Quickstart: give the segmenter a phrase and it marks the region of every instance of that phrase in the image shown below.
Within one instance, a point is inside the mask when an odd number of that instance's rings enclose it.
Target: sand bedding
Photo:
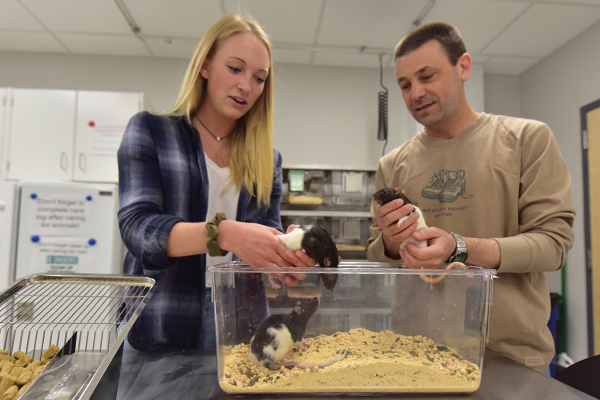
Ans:
[[[353,329],[348,332],[339,332],[332,335],[323,335],[306,339],[310,346],[299,351],[293,348],[289,361],[304,363],[320,363],[339,358],[346,352],[346,357],[332,364],[321,368],[303,369],[296,367],[289,369],[283,367],[277,371],[253,364],[248,359],[249,346],[243,343],[223,350],[224,364],[223,375],[220,380],[221,386],[227,393],[338,392],[473,392],[479,387],[480,371],[477,365],[463,358],[453,349],[422,336],[403,336],[390,331],[374,332],[364,329]]]

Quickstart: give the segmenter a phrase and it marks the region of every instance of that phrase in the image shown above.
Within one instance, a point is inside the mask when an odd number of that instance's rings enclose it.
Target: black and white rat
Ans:
[[[318,262],[320,267],[327,267],[336,268],[341,261],[341,257],[339,255],[335,244],[327,231],[321,225],[304,225],[296,228],[287,234],[277,236],[287,248],[293,251],[302,250],[309,256]],[[337,274],[320,274],[326,289],[332,292],[337,281]],[[271,280],[272,287],[279,287]]]
[[[296,301],[296,305],[290,314],[285,315],[279,314],[271,315],[258,326],[250,342],[249,360],[257,365],[261,365],[276,371],[282,367],[291,368],[295,367],[304,368],[324,367],[343,358],[345,354],[340,358],[319,364],[288,362],[282,362],[294,345],[300,350],[306,346],[311,346],[304,339],[308,321],[318,309],[320,301],[318,297]]]
[[[416,206],[401,192],[400,188],[393,189],[391,188],[384,188],[374,193],[372,196],[373,201],[380,206],[386,204],[395,199],[402,199],[404,203],[413,205],[413,211],[406,216],[399,219],[397,223],[400,224],[410,216],[415,211],[419,213],[419,218],[418,218],[416,231],[428,227],[425,222],[422,211]],[[409,243],[413,243],[420,248],[427,247],[427,240],[416,240],[411,235],[400,244],[400,249],[402,249]]]

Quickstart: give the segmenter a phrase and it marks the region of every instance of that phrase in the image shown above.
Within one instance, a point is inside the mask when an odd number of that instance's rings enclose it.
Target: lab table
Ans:
[[[117,400],[188,399],[211,399],[226,400],[246,397],[250,400],[285,398],[291,400],[306,400],[315,398],[315,394],[255,395],[230,395],[221,390],[218,383],[216,353],[208,351],[172,351],[140,352],[125,344],[122,355],[115,358],[116,372],[113,379],[106,375],[104,381],[112,379],[118,385]],[[536,372],[490,350],[485,350],[482,372],[482,379],[479,389],[473,393],[461,394],[389,394],[373,395],[371,397],[411,399],[473,399],[524,400],[543,399],[548,400],[595,399],[588,395],[547,376]],[[329,399],[348,398],[348,394],[332,394],[325,397]]]

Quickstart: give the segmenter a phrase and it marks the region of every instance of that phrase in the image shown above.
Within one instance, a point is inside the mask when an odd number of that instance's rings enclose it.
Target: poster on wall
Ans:
[[[33,236],[32,241],[34,242],[31,247],[32,255],[31,260],[30,273],[76,273],[80,272],[80,266],[91,262],[94,255],[94,251],[95,239],[87,240],[82,238],[49,236],[37,237]]]
[[[91,155],[103,155],[112,156],[116,155],[127,125],[111,124],[102,124],[91,120],[88,122],[89,132],[89,144],[88,153]]]
[[[51,193],[39,194],[33,193],[29,196],[34,205],[29,208],[29,231],[37,235],[49,235],[76,236],[89,234],[91,227],[90,219],[93,206],[93,202],[91,197],[86,198],[76,195],[60,194],[55,192]]]

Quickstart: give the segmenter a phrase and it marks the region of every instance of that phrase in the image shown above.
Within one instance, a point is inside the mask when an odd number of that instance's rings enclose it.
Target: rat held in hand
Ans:
[[[320,267],[327,267],[336,268],[341,260],[334,242],[326,230],[321,225],[304,225],[296,228],[287,234],[277,236],[287,248],[293,251],[300,250],[304,251],[307,255],[317,261]],[[337,274],[320,274],[326,289],[333,292],[337,279]],[[271,283],[274,288],[280,287],[271,279]]]
[[[307,326],[309,320],[318,309],[320,300],[317,296],[313,298],[296,301],[296,305],[290,314],[286,315],[280,314],[272,315],[263,321],[257,328],[255,333],[250,342],[250,347],[249,360],[257,365],[261,365],[273,370],[277,370],[282,367],[291,368],[295,367],[304,368],[324,367],[343,358],[345,354],[340,358],[319,364],[288,362],[282,362],[286,357],[294,345],[300,350],[306,346],[311,346],[303,339]]]
[[[380,206],[386,204],[395,199],[402,199],[404,203],[413,205],[413,212],[418,212],[419,214],[416,231],[428,227],[425,222],[422,211],[416,206],[401,192],[400,188],[393,189],[391,188],[384,188],[374,193],[372,196],[373,201]],[[427,240],[416,240],[411,235],[400,244],[400,249],[403,249],[408,243],[412,243],[421,248],[427,247]],[[397,223],[399,225],[412,214],[412,212],[406,216],[399,219]]]

